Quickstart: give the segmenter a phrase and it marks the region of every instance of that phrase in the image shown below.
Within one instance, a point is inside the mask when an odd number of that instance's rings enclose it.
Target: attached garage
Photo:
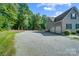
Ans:
[[[50,32],[54,32],[54,27],[52,27],[51,29],[50,27]]]
[[[61,26],[56,26],[56,33],[61,33]]]

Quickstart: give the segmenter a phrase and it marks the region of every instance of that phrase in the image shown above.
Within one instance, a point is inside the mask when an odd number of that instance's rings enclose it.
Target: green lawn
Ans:
[[[0,56],[10,56],[15,54],[14,42],[14,38],[15,32],[7,31],[2,31],[4,32],[0,32]]]
[[[68,37],[72,39],[79,40],[79,36],[77,35],[69,35]]]

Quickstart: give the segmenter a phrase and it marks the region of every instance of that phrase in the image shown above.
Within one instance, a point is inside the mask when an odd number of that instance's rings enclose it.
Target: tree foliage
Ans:
[[[17,4],[0,4],[0,30],[4,30],[2,29],[8,30],[12,29],[21,30],[36,30],[34,29],[38,30],[45,29],[45,23],[47,22],[45,22],[47,18],[45,15],[41,15],[38,13],[39,14],[34,14],[29,8],[27,4],[21,3]]]

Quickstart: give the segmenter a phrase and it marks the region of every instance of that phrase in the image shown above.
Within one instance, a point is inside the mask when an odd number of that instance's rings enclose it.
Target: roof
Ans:
[[[48,20],[51,20],[53,22],[55,18],[56,17],[48,17]]]
[[[73,7],[71,8],[66,11],[55,18],[54,21],[55,22],[62,20],[63,20],[63,19],[71,10],[72,9],[76,10],[78,8],[75,7]]]

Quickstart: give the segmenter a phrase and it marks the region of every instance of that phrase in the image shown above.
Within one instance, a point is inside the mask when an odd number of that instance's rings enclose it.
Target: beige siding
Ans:
[[[53,22],[49,21],[48,24],[47,29],[48,29],[52,32],[60,33],[66,31],[64,30],[68,30],[66,28],[66,24],[72,24],[72,29],[69,30],[74,31],[76,31],[76,24],[79,24],[79,12],[75,9],[74,8],[72,9],[71,10],[64,18],[65,19],[61,19],[61,20],[57,22]],[[74,13],[76,14],[76,19],[71,19],[71,14]]]
[[[77,30],[75,28],[75,24],[79,24],[79,16],[78,12],[76,12],[76,11],[72,9],[68,14],[69,15],[65,15],[67,16],[63,19],[62,26],[62,31],[65,31],[66,29],[66,24],[72,24],[72,31],[73,31]],[[71,19],[71,13],[76,13],[76,16],[77,16],[76,19]]]
[[[49,20],[48,20],[46,24],[46,30],[50,30],[53,26],[53,22]]]
[[[61,33],[61,26],[56,26],[56,33]]]
[[[50,32],[54,32],[54,27],[51,27],[50,30]]]
[[[55,23],[55,32],[57,33],[61,33],[62,31],[62,26],[61,28],[62,21],[59,21]]]
[[[52,24],[48,25],[50,26],[50,32],[61,33],[61,21],[54,23],[53,21]]]

